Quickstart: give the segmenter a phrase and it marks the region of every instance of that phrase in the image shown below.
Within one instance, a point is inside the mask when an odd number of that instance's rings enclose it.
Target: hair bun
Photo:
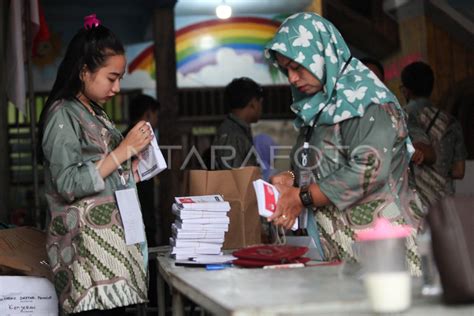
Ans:
[[[87,29],[91,29],[94,27],[98,27],[100,24],[101,23],[99,19],[96,18],[96,14],[90,14],[92,15],[85,16],[84,19],[84,28]]]

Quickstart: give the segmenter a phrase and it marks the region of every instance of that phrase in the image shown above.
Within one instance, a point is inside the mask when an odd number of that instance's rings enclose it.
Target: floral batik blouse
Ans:
[[[51,217],[51,221],[48,230],[47,251],[54,278],[54,283],[60,304],[66,313],[75,313],[95,309],[109,309],[147,301],[146,244],[125,245],[124,230],[114,194],[116,190],[123,188],[118,171],[103,179],[94,165],[117,147],[122,140],[122,136],[104,112],[96,105],[95,116],[91,113],[77,100],[60,100],[53,105],[47,115],[42,143],[44,155],[45,191]],[[135,188],[135,183],[132,175],[130,161],[126,161],[122,166],[127,188]]]
[[[391,103],[382,105],[373,105],[368,107],[364,116],[350,119],[333,125],[320,125],[315,127],[310,142],[310,156],[308,165],[314,176],[314,181],[318,183],[322,192],[328,197],[332,205],[314,209],[314,218],[321,234],[321,242],[326,257],[330,259],[358,260],[352,248],[356,232],[371,227],[377,217],[384,217],[395,223],[410,224],[413,228],[413,235],[407,239],[407,261],[414,276],[420,274],[420,261],[414,240],[422,214],[418,198],[409,186],[408,169],[409,156],[407,152],[406,140],[408,136],[403,112]],[[304,127],[292,152],[292,163],[298,175],[300,168],[300,155],[306,129]]]

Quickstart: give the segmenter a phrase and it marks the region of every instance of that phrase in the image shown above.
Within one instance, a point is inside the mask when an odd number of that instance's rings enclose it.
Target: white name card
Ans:
[[[5,316],[12,316],[16,315],[27,316],[58,316],[58,302],[56,293],[53,284],[45,278],[35,277],[13,276],[0,276],[0,315]]]

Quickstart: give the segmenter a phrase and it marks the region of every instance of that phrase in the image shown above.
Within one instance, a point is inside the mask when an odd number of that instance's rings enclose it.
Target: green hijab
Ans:
[[[313,95],[305,95],[292,86],[293,103],[290,108],[296,113],[297,117],[294,123],[297,128],[311,125],[316,115],[321,112],[317,124],[331,125],[355,117],[362,117],[367,107],[372,104],[384,104],[390,102],[394,103],[400,108],[397,99],[379,79],[375,74],[356,58],[352,58],[342,74],[341,72],[351,56],[350,50],[339,32],[332,23],[314,13],[297,13],[287,18],[281,25],[273,39],[266,45],[265,57],[277,67],[275,51],[300,64],[313,74],[323,84],[323,90]]]

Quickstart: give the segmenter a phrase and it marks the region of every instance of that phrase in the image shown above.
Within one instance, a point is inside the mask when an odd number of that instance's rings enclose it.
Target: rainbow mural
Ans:
[[[263,49],[266,43],[272,38],[281,22],[275,20],[258,17],[236,17],[226,20],[209,20],[189,25],[176,31],[176,41],[177,71],[184,75],[195,72],[197,72],[205,66],[216,62],[216,52],[223,47],[231,48],[238,54],[247,54],[252,55],[256,63],[263,63]],[[138,69],[146,71],[154,78],[155,68],[153,54],[153,46],[151,45],[138,54],[129,64],[128,70],[129,74]]]
[[[142,70],[147,72],[154,80],[156,75],[155,72],[155,63],[154,58],[153,43],[147,47],[132,60],[128,65],[128,73],[130,74],[137,70]]]

